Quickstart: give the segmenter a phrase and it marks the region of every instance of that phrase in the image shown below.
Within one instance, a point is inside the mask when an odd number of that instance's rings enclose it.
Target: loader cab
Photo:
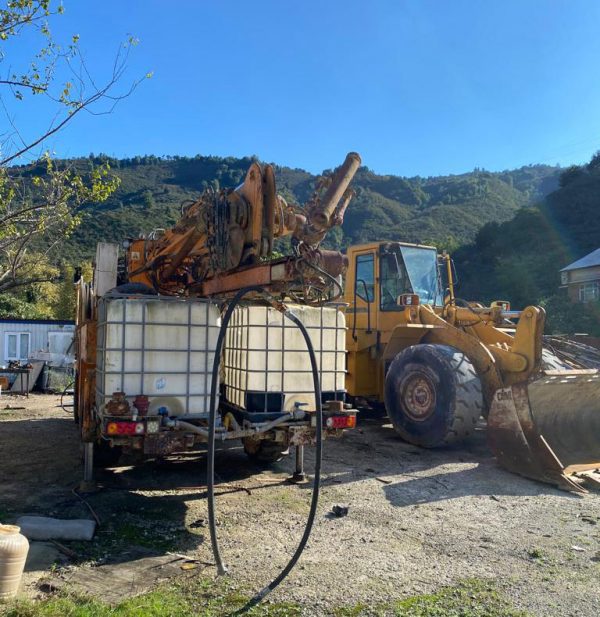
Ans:
[[[355,246],[348,249],[349,269],[346,281],[345,301],[356,309],[354,313],[358,315],[366,312],[374,318],[371,325],[376,323],[379,312],[399,312],[404,310],[411,297],[418,296],[418,303],[436,306],[443,306],[443,293],[441,272],[438,263],[438,255],[435,247],[396,242],[387,242]]]
[[[345,295],[347,322],[348,376],[347,385],[349,393],[358,392],[381,398],[384,372],[382,352],[396,327],[408,323],[407,313],[412,305],[419,303],[434,306],[443,306],[443,291],[436,247],[396,242],[381,242],[355,246],[348,248],[349,268],[346,277]],[[411,332],[417,337],[418,329],[412,328]]]

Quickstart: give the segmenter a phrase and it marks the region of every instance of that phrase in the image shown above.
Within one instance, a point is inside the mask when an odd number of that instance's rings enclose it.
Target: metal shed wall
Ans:
[[[0,356],[1,360],[0,364],[6,365],[8,362],[6,355],[6,333],[30,333],[29,348],[30,353],[34,351],[48,351],[48,332],[70,332],[74,334],[75,327],[74,324],[64,323],[55,323],[40,321],[0,321]]]

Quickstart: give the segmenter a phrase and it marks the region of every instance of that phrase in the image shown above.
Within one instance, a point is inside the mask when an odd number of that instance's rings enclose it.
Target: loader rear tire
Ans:
[[[288,452],[288,446],[281,443],[268,440],[259,440],[251,438],[243,438],[242,440],[245,452],[249,458],[257,462],[264,463],[274,463],[282,459]]]
[[[459,442],[471,435],[483,411],[483,400],[481,383],[474,367],[464,353],[451,346],[431,344],[420,344],[406,348],[393,359],[386,376],[385,389],[386,409],[396,431],[406,442],[429,448],[444,446]]]

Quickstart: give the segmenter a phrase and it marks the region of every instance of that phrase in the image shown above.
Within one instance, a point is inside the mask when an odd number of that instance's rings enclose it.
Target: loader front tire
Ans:
[[[387,372],[385,384],[385,399],[386,409],[396,431],[407,442],[424,447],[432,448],[460,442],[472,434],[483,410],[483,400],[481,382],[472,363],[462,352],[451,346],[431,344],[418,344],[405,349],[394,358]]]

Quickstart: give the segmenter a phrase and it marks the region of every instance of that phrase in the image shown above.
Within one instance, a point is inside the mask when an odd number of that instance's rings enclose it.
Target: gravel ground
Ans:
[[[313,536],[297,567],[272,597],[306,605],[310,614],[325,614],[334,606],[384,602],[426,592],[469,578],[492,579],[517,606],[537,615],[594,617],[600,614],[600,494],[578,497],[500,470],[486,447],[483,427],[466,447],[432,451],[417,449],[400,441],[384,420],[369,419],[340,439],[325,442],[322,496]],[[188,455],[160,464],[152,463],[100,472],[97,478],[103,489],[87,498],[103,522],[96,544],[97,557],[119,558],[129,544],[169,547],[212,562],[206,519],[205,464],[201,455]],[[238,446],[217,454],[219,532],[224,556],[233,577],[259,590],[284,566],[301,536],[308,511],[310,486],[291,486],[285,482],[294,465],[291,457],[265,470],[250,463]],[[88,515],[85,506],[70,491],[81,479],[76,426],[58,406],[58,397],[36,395],[26,399],[2,397],[0,407],[0,518],[10,519],[23,512],[69,517]],[[124,519],[130,524],[109,550],[102,534],[109,537]],[[329,513],[333,504],[349,505],[349,515],[338,519]],[[27,409],[4,410],[6,403]],[[312,450],[306,452],[308,471]]]

